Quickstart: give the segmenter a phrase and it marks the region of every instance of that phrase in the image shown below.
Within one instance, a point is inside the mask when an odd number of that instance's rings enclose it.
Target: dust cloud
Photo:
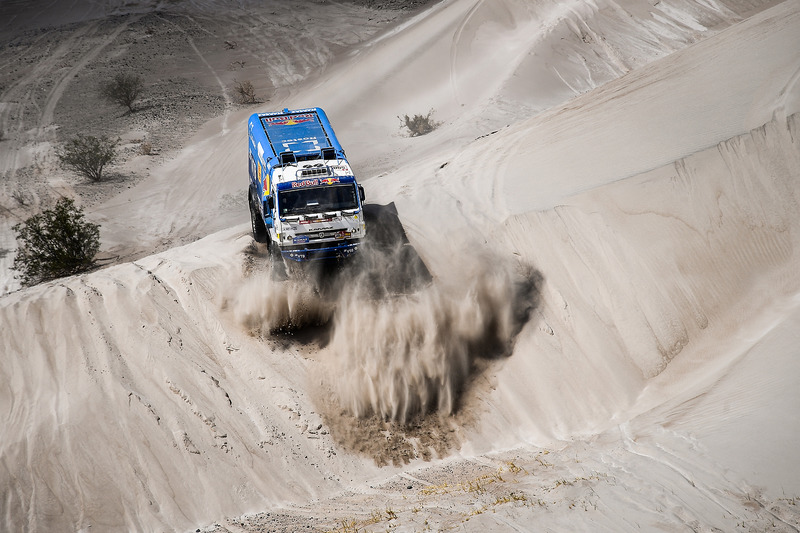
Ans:
[[[314,285],[306,283],[302,280],[283,280],[276,278],[271,268],[263,271],[257,271],[234,286],[223,306],[231,311],[236,321],[249,331],[253,336],[271,336],[291,334],[311,328],[324,326],[330,323],[335,309],[335,302],[322,298]]]
[[[255,335],[273,338],[325,330],[316,340],[319,347],[314,356],[321,364],[320,380],[340,414],[358,419],[376,418],[403,426],[429,414],[448,416],[458,411],[460,398],[479,361],[510,356],[516,336],[528,320],[537,302],[541,276],[532,267],[486,253],[478,258],[473,251],[470,261],[471,267],[445,278],[432,276],[414,248],[409,243],[392,206],[374,206],[370,218],[372,234],[355,261],[333,268],[317,266],[290,271],[288,277],[279,271],[281,265],[253,270],[231,294],[227,306],[240,324]],[[257,253],[249,255],[253,265],[263,259]]]
[[[458,400],[478,358],[493,359],[510,355],[515,337],[527,320],[534,303],[537,283],[532,269],[517,270],[510,265],[499,266],[496,258],[493,262],[481,261],[485,266],[467,280],[434,280],[419,290],[408,294],[390,294],[374,299],[363,289],[343,292],[337,303],[327,359],[329,384],[344,411],[356,417],[376,415],[383,419],[403,423],[418,415],[434,412],[445,416],[458,410]]]
[[[232,274],[226,285],[221,303],[222,309],[231,315],[237,323],[254,336],[263,337],[289,336],[306,331],[327,327],[331,322],[335,307],[335,299],[323,297],[320,293],[318,284],[307,275],[288,278],[284,265],[271,262],[269,251],[265,245],[252,242],[242,252],[244,260],[242,272]]]

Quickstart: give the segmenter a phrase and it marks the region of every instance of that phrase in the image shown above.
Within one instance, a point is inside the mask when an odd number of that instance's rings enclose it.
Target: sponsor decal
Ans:
[[[314,144],[314,149],[319,150],[320,148],[318,145],[318,140],[316,136],[307,136],[305,137],[300,137],[288,139],[283,139],[282,146],[287,150],[289,150],[291,144],[302,143],[309,143]]]
[[[310,238],[306,235],[300,235],[302,236],[297,236],[293,238],[293,243],[296,244],[301,244],[308,243]]]
[[[338,239],[342,239],[351,237],[351,232],[347,231],[340,231],[335,234],[335,238]]]
[[[307,179],[295,181],[291,183],[291,188],[296,188],[313,186],[326,185],[331,185],[335,183],[339,183],[339,178],[333,177],[328,178],[321,178],[323,179],[315,178]]]
[[[294,188],[304,187],[311,186],[315,186],[319,185],[320,180],[315,178],[316,179],[309,179],[296,181],[292,182],[291,187]]]
[[[330,222],[334,219],[330,218],[326,218],[324,219],[302,220],[298,223],[302,224],[306,224],[323,223]],[[331,227],[324,227],[320,229],[331,229]]]
[[[303,114],[293,115],[289,117],[283,116],[269,117],[265,117],[263,120],[271,125],[293,125],[301,123],[308,122],[314,120],[315,115],[308,113],[310,114]]]

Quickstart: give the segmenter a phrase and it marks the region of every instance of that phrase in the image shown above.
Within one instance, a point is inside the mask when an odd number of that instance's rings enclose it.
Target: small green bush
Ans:
[[[402,118],[398,116],[401,122],[401,127],[405,127],[409,131],[409,135],[412,137],[424,135],[431,132],[437,128],[442,123],[432,120],[433,110],[432,110],[426,115],[416,114],[412,117],[405,115]]]
[[[53,208],[30,217],[23,222],[15,225],[13,229],[17,235],[18,247],[12,269],[19,271],[22,284],[27,286],[54,279],[87,271],[96,265],[94,258],[99,250],[99,225],[86,221],[82,210],[76,207],[72,199],[62,197]]]
[[[116,159],[116,148],[118,141],[113,141],[105,136],[99,137],[79,135],[66,143],[62,149],[57,152],[57,156],[64,167],[84,175],[92,181],[101,181],[104,167]]]

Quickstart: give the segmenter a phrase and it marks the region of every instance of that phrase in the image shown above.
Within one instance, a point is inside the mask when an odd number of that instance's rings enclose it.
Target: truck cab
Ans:
[[[320,107],[253,114],[248,120],[249,184],[248,198],[253,236],[257,242],[267,243],[271,256],[290,263],[343,259],[356,253],[366,233],[363,211],[364,191],[357,181],[352,169],[324,111]]]

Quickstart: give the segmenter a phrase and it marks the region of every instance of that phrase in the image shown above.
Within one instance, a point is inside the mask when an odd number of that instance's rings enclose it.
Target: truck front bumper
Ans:
[[[351,256],[356,253],[361,244],[361,240],[346,240],[348,241],[313,243],[308,243],[303,245],[286,247],[281,249],[281,253],[284,259],[296,262],[300,262],[343,259]]]

